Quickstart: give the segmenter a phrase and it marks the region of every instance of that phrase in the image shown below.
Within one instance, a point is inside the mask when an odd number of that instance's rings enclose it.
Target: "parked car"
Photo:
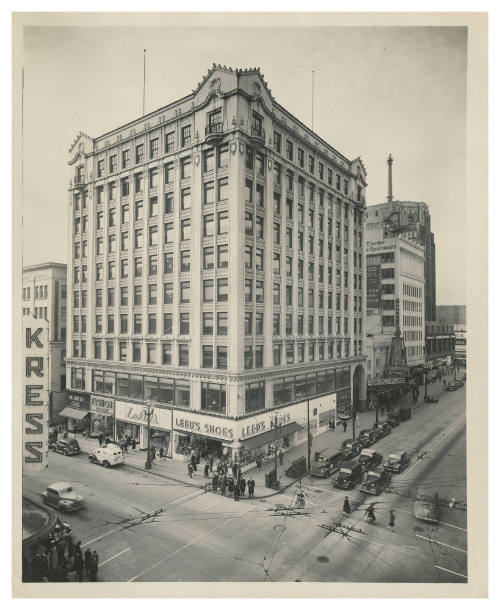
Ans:
[[[387,423],[391,426],[391,428],[397,427],[400,423],[400,421],[399,414],[395,413],[390,413],[387,419]]]
[[[358,438],[359,441],[363,447],[368,447],[374,443],[377,439],[377,433],[372,429],[365,429],[360,431]]]
[[[439,523],[440,512],[440,508],[438,492],[436,491],[433,497],[427,497],[419,490],[417,493],[417,497],[414,503],[414,514],[415,518],[432,523]]]
[[[94,452],[88,456],[90,461],[93,463],[100,464],[107,468],[113,466],[124,463],[124,458],[121,449],[117,446],[113,444],[109,444],[105,447],[100,447],[94,450]]]
[[[377,495],[384,491],[390,483],[392,477],[388,471],[381,469],[371,469],[366,473],[366,477],[360,487],[361,491],[372,494]]]
[[[367,470],[375,467],[382,462],[383,458],[382,454],[372,449],[365,448],[361,452],[359,456],[358,461],[362,466],[364,470]]]
[[[384,469],[393,472],[399,473],[407,467],[410,462],[410,458],[407,452],[401,452],[395,453],[389,455],[388,459],[383,464]]]
[[[407,407],[403,408],[399,408],[399,417],[400,421],[405,421],[409,420],[412,416],[412,411],[411,407]]]
[[[449,382],[446,388],[449,391],[453,391],[457,389],[457,384],[454,382]]]
[[[48,486],[42,494],[43,503],[59,510],[70,511],[76,510],[84,506],[84,497],[81,495],[75,492],[70,484],[66,482],[57,482]]]
[[[464,381],[460,379],[461,380],[458,380],[454,382],[457,388],[457,389],[463,387],[464,383]]]
[[[361,480],[363,471],[360,462],[350,461],[342,465],[337,474],[332,480],[333,487],[338,487],[344,489],[350,489]]]
[[[360,453],[362,447],[359,441],[355,439],[347,439],[342,442],[341,450],[344,458],[347,459],[351,459]]]
[[[80,447],[78,441],[75,439],[67,439],[61,438],[56,441],[49,444],[49,448],[56,452],[62,453],[66,456],[72,455],[76,455],[80,453]]]
[[[318,460],[313,462],[311,469],[311,476],[323,477],[325,478],[331,475],[337,470],[338,470],[344,458],[343,453],[339,452],[333,455],[329,456],[319,456]]]
[[[377,432],[378,438],[384,437],[385,436],[391,433],[392,429],[389,423],[385,422],[381,423],[380,422],[376,424],[375,424],[373,429]]]

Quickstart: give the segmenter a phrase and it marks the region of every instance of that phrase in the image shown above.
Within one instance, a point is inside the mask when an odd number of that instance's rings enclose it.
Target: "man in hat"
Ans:
[[[247,484],[248,486],[248,492],[249,498],[254,498],[255,482],[252,476],[250,476],[250,477]]]

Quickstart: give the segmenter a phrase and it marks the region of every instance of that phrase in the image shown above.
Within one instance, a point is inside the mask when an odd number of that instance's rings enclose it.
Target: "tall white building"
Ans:
[[[146,444],[147,405],[153,405],[153,442],[165,445],[169,456],[182,460],[190,447],[237,457],[245,464],[267,450],[272,421],[278,415],[282,443],[292,445],[305,439],[306,400],[310,398],[312,432],[323,432],[336,411],[348,412],[353,400],[361,405],[365,399],[364,290],[364,225],[366,174],[361,159],[347,159],[276,102],[259,70],[235,70],[214,66],[194,91],[183,98],[94,139],[81,133],[70,147],[71,184],[69,189],[70,255],[69,354],[67,372],[74,407],[88,412],[91,430],[136,437],[143,448]]]

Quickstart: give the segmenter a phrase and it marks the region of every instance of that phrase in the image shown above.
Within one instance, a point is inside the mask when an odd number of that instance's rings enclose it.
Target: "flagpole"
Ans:
[[[146,49],[144,49],[143,58],[143,117],[145,114],[145,92],[146,72]]]

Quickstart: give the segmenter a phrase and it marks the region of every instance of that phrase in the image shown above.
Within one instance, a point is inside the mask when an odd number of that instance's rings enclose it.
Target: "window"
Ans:
[[[129,246],[129,235],[128,231],[126,231],[121,233],[121,251],[127,251]]]
[[[167,335],[171,335],[172,334],[172,330],[173,316],[171,312],[164,312],[163,317],[163,334]]]
[[[264,282],[261,280],[256,280],[255,285],[255,299],[256,303],[263,303],[264,301]]]
[[[157,225],[155,225],[149,227],[149,234],[148,245],[151,246],[157,246],[158,242],[158,229]]]
[[[280,193],[274,192],[273,197],[273,210],[274,214],[279,215],[281,215],[281,197]]]
[[[227,144],[223,145],[218,148],[218,168],[227,167],[229,164],[229,148]]]
[[[104,174],[104,159],[99,159],[97,162],[97,175],[98,177],[102,177]]]
[[[213,368],[213,346],[211,345],[203,345],[202,348],[202,368]]]
[[[121,188],[121,196],[124,197],[128,196],[130,191],[130,186],[129,179],[127,178],[122,178],[120,182]]]
[[[245,318],[244,325],[245,331],[244,331],[246,336],[252,335],[252,312],[245,312]]]
[[[150,158],[154,158],[158,156],[159,150],[159,138],[155,138],[150,140]]]
[[[115,261],[108,261],[108,280],[111,280],[115,279]]]
[[[134,175],[134,188],[136,193],[139,193],[143,191],[144,180],[143,175],[142,173],[138,173]]]
[[[123,334],[128,332],[128,314],[120,314],[120,333]]]
[[[142,285],[135,285],[134,288],[134,305],[142,305]]]
[[[256,186],[256,205],[263,208],[264,206],[264,188],[262,185],[258,184]]]
[[[286,288],[286,305],[288,306],[292,306],[293,304],[293,296],[292,298],[293,293],[293,289],[291,285],[287,285]]]
[[[158,187],[159,185],[159,179],[158,168],[151,168],[148,173],[149,177],[149,187],[150,189],[154,189]]]
[[[117,188],[116,187],[116,182],[113,181],[108,184],[108,197],[110,201],[113,201],[116,197]]]
[[[106,341],[106,360],[114,360],[114,343],[111,341]]]
[[[305,158],[304,154],[304,150],[303,150],[300,148],[298,148],[298,162],[300,166],[300,167],[304,168],[304,158]]]
[[[104,187],[102,186],[98,186],[97,189],[96,194],[97,192],[97,204],[102,204],[104,199]]]
[[[253,150],[249,147],[247,145],[246,150],[245,159],[245,163],[246,169],[251,170],[255,169],[254,168],[254,155]]]
[[[173,183],[174,181],[175,175],[174,168],[174,164],[175,163],[171,162],[164,165],[164,180],[165,184]]]
[[[148,287],[148,303],[149,305],[153,305],[157,304],[157,285],[155,284],[149,284]]]
[[[144,160],[144,144],[138,144],[135,149],[136,163],[137,164],[142,163]]]
[[[142,257],[136,257],[134,260],[134,276],[137,277],[142,277],[142,273],[143,269],[142,264]]]
[[[217,369],[227,369],[227,347],[225,346],[217,346]]]
[[[206,214],[203,218],[203,237],[213,236],[214,234],[214,214]]]
[[[245,346],[244,351],[244,367],[245,369],[249,369],[253,368],[253,351],[252,346]]]
[[[128,305],[128,287],[126,286],[121,286],[120,289],[120,306],[124,306]]]
[[[245,246],[245,268],[251,270],[253,267],[253,248],[254,247],[246,245],[248,246]]]
[[[165,214],[172,213],[173,213],[174,209],[174,197],[173,193],[169,192],[171,193],[165,193],[164,198],[164,210]]]
[[[175,148],[175,133],[176,132],[172,131],[165,134],[165,152],[168,153],[172,152]]]
[[[103,228],[103,218],[104,214],[102,210],[101,210],[97,212],[96,219],[96,229],[99,230]]]
[[[206,205],[213,204],[215,195],[214,192],[214,183],[215,182],[212,181],[204,183],[203,188],[203,203]]]
[[[218,192],[217,197],[218,201],[220,201],[227,200],[229,196],[228,179],[227,177],[218,180]]]
[[[203,170],[204,172],[213,171],[215,168],[215,155],[214,150],[215,149],[211,148],[203,152]]]
[[[256,229],[256,237],[260,239],[264,239],[264,218],[260,216],[256,215],[255,219]]]
[[[273,304],[275,305],[279,305],[280,303],[280,288],[281,288],[280,284],[273,284]]]
[[[253,298],[253,283],[251,279],[246,279],[245,282],[245,302],[249,303],[252,302]]]
[[[214,300],[214,280],[210,279],[206,279],[204,280],[203,281],[203,302],[213,302]]]
[[[280,261],[280,254],[274,251],[273,256],[273,273],[278,274],[280,274],[281,270]]]
[[[275,162],[273,168],[273,174],[274,184],[279,185],[282,183],[281,178],[282,168],[280,163]]]
[[[173,302],[173,283],[167,282],[168,283],[164,283],[164,304],[172,304]]]
[[[189,335],[189,313],[181,313],[180,316],[180,334],[183,335]]]
[[[288,159],[293,161],[293,143],[289,140],[287,138],[286,143],[286,155]]]
[[[203,269],[206,270],[210,269],[214,269],[214,248],[210,246],[211,247],[207,247],[203,248]]]
[[[181,210],[186,210],[191,208],[191,190],[190,188],[186,188],[181,190]]]
[[[228,233],[229,226],[228,211],[218,212],[218,233],[219,235]]]
[[[102,307],[102,290],[101,288],[97,288],[96,291],[96,307]]]
[[[189,217],[181,220],[181,241],[183,241],[190,240],[191,236],[191,226]]]
[[[109,172],[112,173],[116,172],[117,170],[117,156],[116,154],[109,156]]]
[[[95,332],[97,333],[101,333],[103,329],[102,324],[102,316],[101,314],[97,314],[95,317]]]
[[[156,319],[156,313],[149,313],[148,316],[148,334],[154,334],[157,332]]]
[[[217,312],[217,335],[227,335],[228,327],[228,316],[227,312]]]
[[[150,342],[146,343],[147,357],[147,363],[150,363],[155,364],[156,362],[156,344],[154,343],[148,343]]]
[[[282,348],[281,344],[273,344],[273,362],[274,366],[277,366],[281,364],[281,358]]]
[[[190,250],[183,250],[180,254],[180,272],[186,272],[190,271]]]
[[[279,244],[281,241],[280,237],[281,231],[281,225],[278,223],[273,223],[273,239],[274,243]]]
[[[292,248],[293,246],[293,239],[292,228],[288,227],[287,226],[286,233],[286,244],[287,248]]]
[[[172,243],[174,238],[174,227],[173,222],[168,222],[164,224],[164,242],[167,243]]]
[[[281,153],[281,134],[275,131],[274,134],[274,149],[279,153]]]
[[[259,248],[256,248],[255,257],[255,267],[257,271],[263,271],[264,269],[264,253],[263,249]]]
[[[181,135],[181,146],[183,147],[190,146],[191,144],[191,125],[187,125],[182,128]]]
[[[245,213],[245,234],[249,236],[253,236],[254,229],[253,225],[254,221],[254,217],[252,213],[247,211]]]
[[[226,278],[218,278],[217,281],[217,302],[226,302],[228,299],[228,279]]]
[[[202,315],[202,334],[205,335],[213,335],[214,328],[213,327],[213,312],[203,312]]]
[[[158,263],[158,258],[156,254],[151,254],[149,257],[149,276],[153,276],[157,275]]]
[[[180,302],[183,303],[189,303],[190,301],[190,282],[181,282],[180,285]]]
[[[115,253],[116,247],[116,238],[114,234],[112,234],[108,236],[108,253]]]

